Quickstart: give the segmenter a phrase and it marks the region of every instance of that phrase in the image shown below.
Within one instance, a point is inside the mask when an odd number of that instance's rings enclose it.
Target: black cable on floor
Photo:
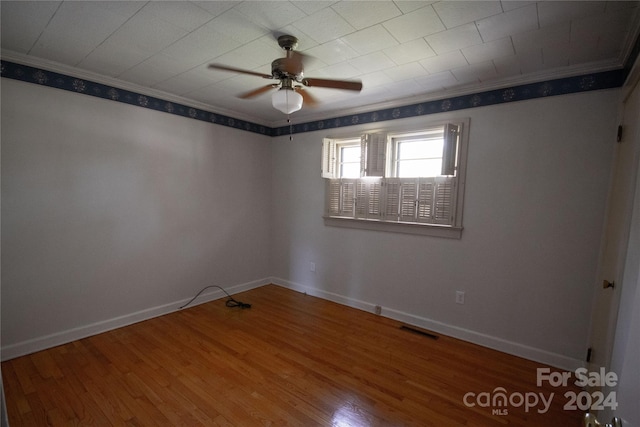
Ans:
[[[228,298],[225,304],[228,307],[239,307],[243,309],[247,308],[251,308],[251,304],[241,302],[236,300],[223,288],[217,285],[209,285],[200,290],[191,300],[184,305],[178,308],[183,309],[189,305],[199,296],[207,289],[215,287],[221,290],[226,294]]]

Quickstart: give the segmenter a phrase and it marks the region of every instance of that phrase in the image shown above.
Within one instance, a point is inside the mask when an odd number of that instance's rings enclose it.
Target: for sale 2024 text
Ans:
[[[578,392],[572,391],[568,391],[563,395],[568,399],[564,406],[564,410],[602,410],[606,408],[613,410],[617,409],[616,391],[609,391],[606,395],[601,391],[592,391],[594,392],[582,391]],[[603,366],[599,371],[591,372],[584,368],[578,368],[573,372],[576,378],[575,385],[579,387],[616,387],[619,378],[615,372],[607,372]],[[546,382],[553,387],[566,387],[572,375],[570,372],[551,372],[551,368],[537,368],[537,386],[540,387]]]

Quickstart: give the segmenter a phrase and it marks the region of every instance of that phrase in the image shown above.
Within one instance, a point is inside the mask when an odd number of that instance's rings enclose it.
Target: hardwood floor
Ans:
[[[228,308],[222,299],[2,363],[10,426],[128,425],[133,426],[505,426],[581,426],[581,412],[564,410],[566,390],[579,392],[576,388],[537,387],[536,368],[545,366],[444,336],[434,339],[402,328],[399,322],[271,285],[236,295],[236,299],[253,304],[251,309]],[[526,411],[518,396],[532,400],[534,395],[554,396],[547,412],[542,402]],[[504,407],[490,405],[500,386],[512,402]],[[506,416],[491,412],[507,410]]]

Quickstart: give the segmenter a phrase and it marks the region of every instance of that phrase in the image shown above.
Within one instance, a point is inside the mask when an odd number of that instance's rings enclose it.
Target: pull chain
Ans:
[[[292,125],[290,118],[290,115],[288,115],[287,117],[287,121],[289,124],[290,130],[290,134],[289,138],[291,142],[293,140],[292,133],[293,128]]]

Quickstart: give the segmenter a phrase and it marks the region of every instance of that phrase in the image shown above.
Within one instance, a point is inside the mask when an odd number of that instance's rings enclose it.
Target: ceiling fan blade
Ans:
[[[278,86],[277,84],[271,84],[266,86],[258,88],[243,94],[238,95],[239,98],[246,99],[255,97],[260,95]]]
[[[342,89],[344,90],[361,91],[362,87],[362,83],[358,81],[352,81],[334,80],[314,78],[306,78],[301,81],[305,86],[314,87],[320,87]]]
[[[303,100],[303,105],[307,106],[308,107],[313,107],[317,105],[318,105],[318,103],[317,99],[310,95],[308,91],[306,91],[302,86],[298,86],[294,89],[302,96]]]
[[[257,76],[270,79],[273,78],[272,75],[269,75],[248,70],[241,69],[220,64],[209,64],[208,68],[239,73]]]

